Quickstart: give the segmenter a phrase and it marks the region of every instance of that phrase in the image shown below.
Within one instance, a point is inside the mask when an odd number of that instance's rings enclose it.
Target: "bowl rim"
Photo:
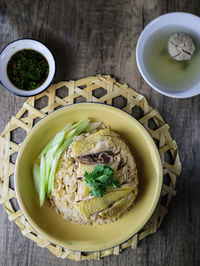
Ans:
[[[42,118],[30,129],[25,138],[21,144],[17,154],[17,156],[14,169],[14,187],[16,195],[17,202],[24,217],[35,231],[45,239],[50,242],[62,248],[67,249],[73,251],[77,251],[90,253],[95,252],[102,251],[106,250],[110,248],[113,248],[126,242],[140,232],[142,229],[148,222],[152,217],[153,216],[158,205],[160,201],[163,187],[164,177],[164,171],[161,156],[152,136],[151,136],[150,132],[146,129],[142,123],[131,115],[131,114],[126,111],[112,105],[99,102],[83,102],[79,103],[74,103],[63,106],[57,109],[50,112],[49,114]],[[118,110],[123,112],[139,123],[149,136],[152,141],[152,144],[155,150],[158,155],[160,166],[159,181],[159,190],[161,191],[156,192],[157,199],[156,202],[155,206],[151,209],[151,214],[146,221],[142,225],[140,229],[125,240],[113,246],[108,247],[104,249],[88,250],[84,250],[73,249],[68,247],[64,247],[55,241],[51,240],[51,236],[49,239],[49,234],[43,232],[37,224],[33,222],[31,217],[28,213],[21,198],[19,197],[20,193],[19,184],[16,185],[17,181],[16,174],[16,170],[19,166],[18,162],[19,158],[19,155],[27,136],[29,135],[33,128],[35,128],[37,125],[39,123],[48,116],[52,114],[61,109],[66,108],[70,106],[77,105],[83,105],[86,104],[93,104],[104,105],[109,107],[112,108],[112,107]]]
[[[52,52],[51,51],[44,43],[35,39],[29,38],[19,38],[10,42],[4,46],[0,52],[0,57],[6,48],[14,43],[16,43],[20,41],[29,41],[40,44],[41,45],[49,52],[52,57],[53,61],[53,67],[54,69],[52,77],[42,90],[39,90],[40,86],[41,88],[43,84],[44,85],[47,79],[46,79],[44,83],[38,87],[28,92],[30,92],[27,96],[26,93],[27,92],[26,90],[22,90],[18,88],[14,85],[12,84],[16,89],[21,91],[21,93],[11,89],[2,82],[1,77],[0,79],[0,83],[2,86],[4,88],[9,92],[17,96],[24,97],[29,97],[37,95],[41,93],[47,89],[52,83],[54,79],[56,72],[56,62]],[[50,70],[50,68],[49,58],[42,53],[43,52],[38,52],[40,53],[44,56],[48,63]],[[27,48],[22,48],[25,49]],[[18,50],[19,51],[22,49]],[[49,74],[47,77],[48,78]],[[33,48],[32,50],[34,50]],[[37,89],[37,93],[36,91]]]
[[[148,76],[148,72],[147,74],[145,68],[143,65],[143,60],[139,54],[140,49],[142,42],[146,43],[147,42],[149,37],[146,39],[145,35],[147,34],[151,27],[157,24],[164,19],[166,20],[168,17],[168,21],[171,17],[177,16],[190,18],[194,20],[199,20],[199,24],[200,22],[200,17],[194,14],[187,12],[171,12],[169,13],[163,14],[157,17],[152,20],[145,26],[140,35],[137,41],[136,48],[136,60],[137,66],[141,75],[148,85],[156,91],[162,94],[163,95],[173,98],[189,98],[197,95],[200,94],[199,90],[198,88],[200,84],[200,80],[198,81],[193,85],[189,88],[183,91],[177,92],[179,91],[172,91],[170,92],[160,88],[161,86],[157,85],[152,78]],[[157,31],[158,30],[171,24],[172,25],[170,21],[163,26],[158,27]],[[176,25],[183,26],[181,23],[180,24],[177,17],[177,22],[172,24]],[[198,34],[200,39],[200,30],[196,30],[194,29],[193,31]],[[188,29],[190,29],[189,26]]]

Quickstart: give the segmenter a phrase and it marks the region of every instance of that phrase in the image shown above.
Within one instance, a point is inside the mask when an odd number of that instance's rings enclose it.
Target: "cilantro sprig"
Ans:
[[[106,164],[102,165],[99,165],[97,164],[94,169],[94,171],[90,173],[86,172],[85,171],[84,178],[87,185],[87,186],[91,188],[90,193],[92,196],[101,197],[102,197],[105,192],[106,192],[107,188],[112,188],[121,187],[120,183],[116,180],[114,178],[114,171],[111,167]]]

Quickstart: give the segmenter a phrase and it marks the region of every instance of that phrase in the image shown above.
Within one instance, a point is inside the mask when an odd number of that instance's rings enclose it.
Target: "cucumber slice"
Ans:
[[[39,196],[40,206],[42,206],[45,200],[46,195],[48,198],[54,187],[54,178],[58,162],[61,155],[67,148],[72,142],[74,137],[82,133],[89,125],[90,121],[87,117],[74,124],[72,123],[67,124],[61,131],[57,133],[53,139],[48,143],[37,158],[34,164],[33,169],[34,182],[35,188]],[[91,123],[90,129],[100,124],[97,121],[95,124]]]
[[[41,165],[39,166],[38,164],[34,163],[33,169],[34,183],[36,191],[39,197],[40,205],[41,206],[43,205],[45,198],[45,193],[46,195],[45,188],[45,176],[42,176],[41,173]]]
[[[42,155],[46,155],[46,153],[50,150],[57,144],[63,143],[62,142],[66,133],[70,130],[71,130],[72,126],[73,123],[70,123],[66,125],[61,131],[57,133],[53,139],[48,143],[42,151],[39,156],[41,158]]]
[[[85,128],[84,132],[86,132],[86,133],[94,130],[102,124],[102,122],[93,122],[89,123],[89,125]]]
[[[34,183],[35,189],[39,197],[40,185],[40,166],[38,164],[34,163],[33,170]]]
[[[40,174],[39,189],[39,194],[40,206],[42,206],[45,200],[46,192],[46,183],[45,168],[45,160],[43,154],[40,161]]]
[[[62,144],[58,149],[52,162],[52,165],[49,177],[47,193],[47,195],[48,197],[51,193],[53,189],[54,185],[54,179],[57,166],[59,159],[61,155],[67,148],[72,142],[74,137],[82,133],[89,123],[89,120],[87,119],[83,119],[85,120],[82,120],[76,124],[77,126],[69,132],[65,140]]]

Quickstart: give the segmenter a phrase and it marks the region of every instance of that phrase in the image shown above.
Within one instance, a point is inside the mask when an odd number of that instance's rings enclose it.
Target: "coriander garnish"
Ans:
[[[105,192],[106,192],[107,188],[112,188],[121,187],[120,183],[116,180],[114,178],[114,171],[111,167],[106,164],[102,165],[98,165],[98,163],[95,167],[93,172],[89,173],[85,172],[84,176],[86,184],[91,188],[90,194],[93,196],[100,197],[102,197]]]

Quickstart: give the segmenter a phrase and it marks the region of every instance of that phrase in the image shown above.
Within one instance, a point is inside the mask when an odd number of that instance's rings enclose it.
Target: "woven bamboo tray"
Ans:
[[[122,85],[113,78],[109,76],[102,76],[87,77],[77,81],[61,82],[52,85],[44,92],[27,100],[17,114],[11,118],[0,137],[0,202],[8,214],[9,221],[12,221],[20,228],[23,235],[35,242],[41,247],[45,247],[58,257],[76,260],[85,260],[98,259],[113,254],[118,255],[124,249],[128,247],[136,248],[139,241],[156,231],[160,226],[167,212],[168,205],[171,199],[176,193],[175,189],[177,176],[181,173],[181,164],[179,158],[177,144],[172,138],[169,132],[169,127],[158,112],[150,106],[144,96],[129,88],[126,84]],[[124,243],[113,248],[97,252],[87,253],[73,251],[62,248],[42,238],[29,224],[22,214],[17,203],[13,183],[14,164],[19,147],[25,136],[37,121],[59,107],[83,101],[98,102],[105,103],[119,107],[136,117],[149,131],[158,147],[164,167],[164,182],[160,201],[151,219],[140,232]]]

